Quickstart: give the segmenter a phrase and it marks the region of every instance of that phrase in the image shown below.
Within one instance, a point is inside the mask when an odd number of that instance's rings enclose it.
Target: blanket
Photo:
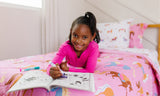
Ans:
[[[46,54],[31,56],[24,57],[15,59],[11,59],[0,61],[0,96],[159,96],[160,94],[160,73],[158,64],[153,60],[152,59],[154,58],[149,58],[150,56],[149,55],[145,53],[145,54],[119,50],[101,50],[100,53],[100,57],[98,57],[97,61],[97,65],[94,74],[95,87],[96,91],[94,92],[85,91],[67,88],[62,88],[60,87],[54,88],[50,91],[45,90],[47,89],[41,88],[37,88],[18,91],[13,92],[9,93],[6,93],[10,87],[11,87],[22,77],[25,72],[20,72],[20,68],[21,69],[32,67],[39,66],[41,71],[46,72],[46,69],[49,63],[54,57],[56,53],[57,52],[54,52]]]

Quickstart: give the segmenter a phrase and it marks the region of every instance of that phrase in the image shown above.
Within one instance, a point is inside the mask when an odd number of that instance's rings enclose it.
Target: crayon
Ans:
[[[41,68],[38,66],[34,67],[32,67],[24,69],[20,69],[20,72],[24,71],[37,70]]]

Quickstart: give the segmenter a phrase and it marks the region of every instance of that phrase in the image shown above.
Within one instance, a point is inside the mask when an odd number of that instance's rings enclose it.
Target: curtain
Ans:
[[[58,18],[57,14],[58,10],[57,12],[58,8],[57,9],[58,5],[58,0],[42,0],[42,49],[41,47],[43,55],[45,53],[47,53],[52,52],[57,50],[58,48],[58,25],[57,27],[58,23]]]

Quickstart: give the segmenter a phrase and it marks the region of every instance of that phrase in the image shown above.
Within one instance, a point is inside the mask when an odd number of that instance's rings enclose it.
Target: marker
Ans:
[[[24,69],[20,69],[20,72],[24,71],[37,70],[41,68],[38,66],[36,67],[32,67]]]
[[[59,68],[61,73],[62,73],[62,77],[61,75],[62,78],[67,78],[67,76],[65,76],[65,72],[63,71]],[[50,63],[52,67],[57,67],[55,63],[54,65],[50,60],[49,65]]]

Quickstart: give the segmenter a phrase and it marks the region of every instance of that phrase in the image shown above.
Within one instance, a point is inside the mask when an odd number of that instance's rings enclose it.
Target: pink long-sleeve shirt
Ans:
[[[54,64],[59,63],[57,64],[61,64],[62,61],[64,57],[65,57],[68,62],[67,63],[72,66],[75,66],[73,67],[69,67],[69,71],[72,72],[86,72],[93,73],[95,69],[97,61],[97,60],[99,53],[99,49],[98,45],[95,41],[91,41],[86,49],[80,56],[80,57],[77,56],[75,51],[72,45],[69,44],[69,41],[66,41],[65,43],[61,45],[61,48],[60,46],[58,53],[57,51],[56,55],[52,61]],[[51,65],[49,65],[47,69],[47,72],[48,74],[51,67]],[[84,67],[82,68],[75,68],[77,67]]]

